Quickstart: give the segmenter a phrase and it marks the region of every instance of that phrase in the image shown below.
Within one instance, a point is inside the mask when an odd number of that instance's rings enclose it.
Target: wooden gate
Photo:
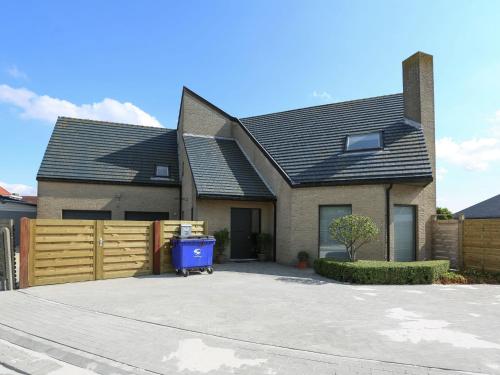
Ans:
[[[155,247],[154,238],[155,222],[149,221],[86,220],[21,219],[21,287],[135,276],[153,274],[153,248],[159,248],[158,273],[171,271],[170,240],[174,235],[179,233],[181,223],[191,224],[193,234],[206,234],[206,223],[199,221],[157,221],[159,243]]]
[[[30,220],[29,273],[28,277],[30,286],[93,280],[95,279],[95,232],[96,222],[92,220]]]
[[[500,272],[500,219],[465,219],[463,225],[463,256],[465,268],[473,268],[487,271]]]
[[[104,279],[152,274],[153,268],[153,254],[152,250],[153,242],[153,222],[143,221],[97,221],[96,236],[97,240],[96,255],[96,279]]]

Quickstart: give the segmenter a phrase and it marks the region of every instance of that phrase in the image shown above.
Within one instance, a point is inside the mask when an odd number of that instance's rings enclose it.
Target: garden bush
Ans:
[[[422,261],[410,262],[396,262],[360,260],[355,262],[343,261],[339,261],[328,259],[317,259],[314,263],[314,270],[320,275],[340,281],[364,284],[430,284],[436,281],[449,270],[449,261],[443,260]]]

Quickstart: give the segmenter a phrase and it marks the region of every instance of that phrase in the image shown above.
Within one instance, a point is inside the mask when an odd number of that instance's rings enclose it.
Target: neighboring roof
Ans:
[[[454,214],[454,217],[457,218],[461,215],[464,215],[465,219],[484,218],[500,218],[500,194],[495,196],[474,205],[464,209]]]
[[[179,181],[176,130],[169,129],[89,120],[59,117],[56,123],[37,176],[37,180],[61,180],[91,182],[136,184],[159,185],[178,185]],[[154,179],[155,165],[166,165],[170,167],[170,179]]]
[[[23,202],[36,205],[37,203],[37,196],[22,196],[22,200]]]
[[[390,95],[305,108],[240,119],[241,125],[268,155],[292,186],[301,186],[361,183],[412,181],[426,183],[432,181],[432,171],[422,129],[410,125],[404,122],[403,94]],[[376,131],[383,131],[384,149],[366,152],[344,152],[345,138],[351,134],[358,134]]]
[[[25,201],[24,199],[18,199],[6,196],[0,196],[0,203],[7,203],[24,206],[31,206],[35,207],[37,206],[36,202]]]
[[[4,188],[0,186],[0,196],[9,196],[12,194]]]
[[[183,136],[188,158],[196,187],[197,193],[200,198],[255,199],[272,200],[276,198],[267,187],[234,140],[190,135]]]

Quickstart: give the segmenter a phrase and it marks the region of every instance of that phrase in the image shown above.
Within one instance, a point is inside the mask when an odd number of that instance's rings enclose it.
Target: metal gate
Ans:
[[[15,289],[16,285],[15,272],[15,259],[14,236],[14,221],[10,219],[6,219],[4,220],[0,220],[0,290],[10,290]]]

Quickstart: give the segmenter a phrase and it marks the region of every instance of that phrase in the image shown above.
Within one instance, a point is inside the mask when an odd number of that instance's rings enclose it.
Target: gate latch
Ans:
[[[102,247],[104,242],[102,238],[99,238],[99,246]]]

